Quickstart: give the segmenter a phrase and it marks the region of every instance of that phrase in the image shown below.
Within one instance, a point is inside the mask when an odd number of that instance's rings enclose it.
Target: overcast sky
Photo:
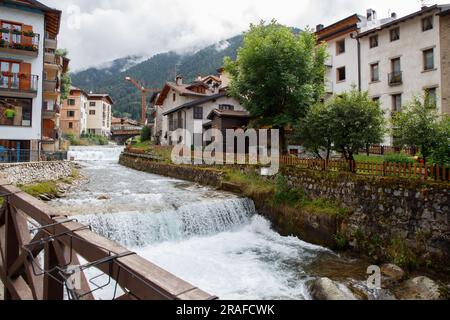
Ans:
[[[129,55],[140,55],[151,56],[157,53],[173,50],[182,50],[202,47],[238,34],[247,29],[250,23],[275,18],[281,23],[301,28],[308,26],[314,27],[320,23],[327,25],[355,13],[365,14],[367,8],[374,8],[380,17],[387,17],[392,11],[402,16],[419,9],[421,1],[417,0],[269,0],[228,0],[222,1],[206,0],[41,0],[47,5],[64,11],[59,41],[59,47],[68,49],[70,53],[72,72]],[[425,3],[450,3],[450,0],[433,0]]]

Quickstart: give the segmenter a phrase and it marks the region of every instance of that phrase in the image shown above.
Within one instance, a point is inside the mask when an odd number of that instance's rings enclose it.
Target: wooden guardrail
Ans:
[[[94,291],[100,288],[92,288],[85,272],[93,267],[101,271],[115,288],[111,299],[118,300],[209,300],[217,298],[178,278],[125,248],[92,232],[89,227],[81,224],[74,220],[62,215],[54,209],[0,179],[0,198],[4,199],[0,211],[0,278],[5,288],[5,300],[62,300],[66,290],[68,299],[81,300],[94,299]],[[88,261],[81,266],[79,256]],[[117,297],[119,286],[124,293]],[[76,287],[72,284],[76,276],[78,280]]]

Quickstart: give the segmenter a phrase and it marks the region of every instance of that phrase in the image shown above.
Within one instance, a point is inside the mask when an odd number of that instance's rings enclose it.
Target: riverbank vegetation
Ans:
[[[273,179],[267,179],[255,173],[244,173],[237,169],[224,168],[224,180],[239,187],[245,196],[252,197],[264,195],[271,206],[276,207],[284,206],[295,209],[304,210],[309,213],[325,214],[330,216],[341,217],[345,216],[350,212],[338,203],[322,198],[309,198],[304,191],[296,188],[289,186],[287,178],[280,174]]]
[[[108,139],[106,137],[99,135],[89,134],[83,133],[79,138],[74,135],[70,133],[65,135],[65,139],[69,141],[71,146],[98,146],[108,145],[109,143]]]

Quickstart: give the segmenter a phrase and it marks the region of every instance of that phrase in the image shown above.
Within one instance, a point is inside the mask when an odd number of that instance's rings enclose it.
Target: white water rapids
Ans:
[[[336,255],[326,249],[306,243],[294,237],[283,237],[271,229],[270,223],[256,212],[251,200],[197,185],[187,182],[136,171],[117,165],[117,159],[122,149],[117,147],[89,148],[78,147],[68,153],[83,166],[82,173],[91,180],[86,184],[71,191],[65,198],[52,202],[53,206],[76,218],[82,223],[92,226],[94,231],[135,251],[150,261],[202,289],[223,299],[311,299],[307,283],[315,277],[308,272],[311,265],[321,259],[336,259]],[[107,300],[111,291],[106,290],[98,296]]]

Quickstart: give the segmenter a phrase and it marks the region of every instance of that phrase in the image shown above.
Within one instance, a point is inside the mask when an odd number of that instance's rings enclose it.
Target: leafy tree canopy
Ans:
[[[281,129],[283,135],[285,127],[293,124],[300,118],[304,117],[310,106],[319,101],[324,92],[325,60],[327,56],[325,45],[318,45],[314,33],[308,30],[295,34],[292,29],[281,25],[274,20],[267,24],[263,21],[256,25],[251,25],[249,31],[244,34],[243,46],[238,50],[237,58],[235,62],[229,58],[225,58],[225,68],[231,75],[230,91],[233,96],[241,100],[243,105],[250,113],[257,125],[267,125]]]
[[[419,147],[424,159],[429,161],[432,156],[434,161],[439,162],[449,161],[450,153],[450,122],[448,116],[440,116],[437,111],[435,104],[425,97],[425,100],[417,96],[411,103],[403,108],[402,112],[395,114],[392,120],[392,131],[394,138],[394,142],[397,147]]]
[[[385,121],[383,112],[377,103],[370,99],[367,92],[361,92],[354,88],[350,92],[346,92],[335,96],[324,104],[318,104],[312,107],[308,112],[305,118],[300,120],[295,128],[298,138],[302,140],[306,149],[320,157],[320,151],[326,150],[328,159],[331,149],[343,154],[346,160],[354,160],[354,155],[360,150],[368,145],[382,142],[385,131]]]

